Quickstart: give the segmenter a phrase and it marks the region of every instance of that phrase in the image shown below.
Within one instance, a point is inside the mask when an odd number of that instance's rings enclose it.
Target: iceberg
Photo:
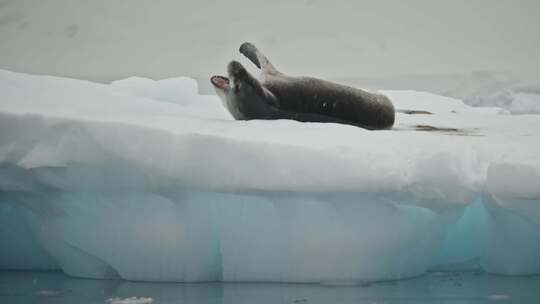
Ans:
[[[540,87],[522,85],[498,90],[489,94],[481,95],[473,95],[468,97],[463,101],[473,106],[486,107],[498,107],[503,108],[514,114],[540,114]]]
[[[342,284],[413,277],[432,269],[482,269],[491,273],[513,275],[540,274],[540,118],[535,115],[510,115],[503,108],[473,108],[456,99],[418,91],[385,91],[397,108],[429,111],[431,115],[398,114],[394,130],[370,131],[347,125],[296,122],[285,120],[263,121],[234,121],[216,96],[198,94],[196,81],[184,77],[157,81],[140,78],[130,78],[106,84],[46,76],[37,76],[0,71],[0,220],[0,269],[59,269],[71,276],[89,278],[121,278],[125,280],[191,282],[215,281],[240,282],[311,282]]]

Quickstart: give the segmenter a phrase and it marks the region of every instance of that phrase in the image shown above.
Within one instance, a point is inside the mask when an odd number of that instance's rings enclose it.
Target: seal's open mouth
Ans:
[[[212,84],[216,87],[226,91],[230,89],[230,83],[228,78],[223,76],[212,76],[210,80]]]

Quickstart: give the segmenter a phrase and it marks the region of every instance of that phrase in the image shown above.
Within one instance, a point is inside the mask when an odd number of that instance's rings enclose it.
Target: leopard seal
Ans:
[[[231,61],[227,68],[228,77],[222,76],[212,76],[210,80],[217,94],[233,117],[238,120],[265,119],[292,119],[303,122],[322,122],[348,124],[371,130],[378,130],[391,129],[395,120],[395,112],[393,104],[386,96],[311,77],[295,77],[286,75],[278,71],[262,53],[253,44],[245,42],[241,46],[239,51],[258,67],[262,71],[259,79],[251,75],[238,61]]]

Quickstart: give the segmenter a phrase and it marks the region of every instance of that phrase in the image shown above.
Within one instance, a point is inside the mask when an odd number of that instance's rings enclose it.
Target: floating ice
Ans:
[[[473,108],[458,100],[421,92],[407,91],[387,91],[397,108],[430,111],[433,115],[398,115],[394,130],[374,132],[346,125],[276,121],[233,121],[215,96],[197,95],[194,81],[184,78],[162,81],[130,79],[107,85],[69,79],[0,72],[0,218],[2,222],[0,260],[0,268],[47,269],[58,267],[71,276],[94,278],[122,278],[132,280],[196,282],[203,281],[256,281],[344,283],[403,278],[418,275],[430,268],[447,269],[480,268],[497,274],[540,274],[540,119],[533,115],[513,116],[498,108]]]
[[[111,298],[106,300],[106,303],[113,304],[149,304],[153,303],[153,299],[151,298],[140,297],[140,298],[135,297],[132,297],[128,298]]]
[[[494,294],[487,297],[491,300],[496,301],[506,301],[511,299],[512,298],[508,295],[500,294]]]
[[[41,290],[36,293],[40,296],[48,297],[57,296],[61,294],[63,292],[55,290],[51,290],[45,289],[46,290]]]

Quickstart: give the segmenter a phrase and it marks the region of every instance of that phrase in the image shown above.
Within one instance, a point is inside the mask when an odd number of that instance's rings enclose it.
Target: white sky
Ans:
[[[133,75],[160,78],[183,75],[203,78],[213,74],[223,74],[228,60],[241,58],[237,50],[242,41],[250,41],[258,45],[278,68],[289,74],[329,77],[406,75],[411,74],[433,74],[480,71],[508,71],[523,75],[527,80],[540,83],[540,0],[505,1],[501,0],[442,1],[428,0],[386,1],[289,1],[247,0],[235,1],[201,0],[197,1],[73,0],[0,0],[0,68],[31,73],[50,74],[98,80],[107,80]]]

